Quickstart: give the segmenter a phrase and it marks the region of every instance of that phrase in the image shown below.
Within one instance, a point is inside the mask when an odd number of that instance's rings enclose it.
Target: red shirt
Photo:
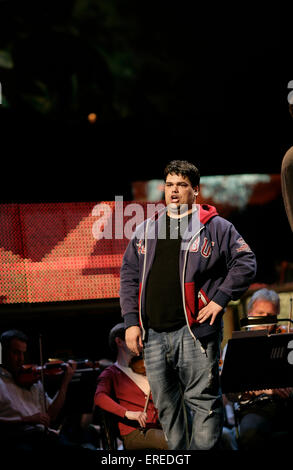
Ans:
[[[103,409],[116,415],[121,418],[118,423],[119,429],[121,435],[126,435],[139,427],[138,421],[134,421],[124,418],[126,411],[143,411],[147,397],[145,394],[124,372],[114,365],[108,367],[100,374],[94,400],[96,405]],[[160,427],[158,420],[158,414],[151,397],[150,398],[147,409],[147,425],[152,425],[152,427]]]

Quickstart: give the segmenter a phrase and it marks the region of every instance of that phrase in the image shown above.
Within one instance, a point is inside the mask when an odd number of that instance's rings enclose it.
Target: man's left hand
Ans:
[[[200,310],[197,317],[197,322],[201,323],[205,322],[207,319],[211,317],[210,324],[211,325],[213,324],[216,318],[219,313],[223,308],[219,305],[213,301],[210,301],[205,307]]]

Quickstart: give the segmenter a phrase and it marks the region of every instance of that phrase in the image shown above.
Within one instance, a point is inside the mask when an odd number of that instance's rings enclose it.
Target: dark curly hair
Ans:
[[[166,181],[167,176],[170,174],[182,175],[183,177],[188,178],[193,188],[197,186],[199,186],[200,178],[200,174],[198,168],[193,164],[187,161],[183,160],[173,160],[165,167],[164,174],[164,181]]]

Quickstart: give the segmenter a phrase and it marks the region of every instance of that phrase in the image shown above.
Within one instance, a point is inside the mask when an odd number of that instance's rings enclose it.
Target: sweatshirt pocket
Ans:
[[[201,288],[198,293],[198,310],[200,310],[206,306],[209,302],[210,300],[206,294]]]
[[[188,318],[189,326],[197,322],[197,316],[199,311],[209,303],[209,299],[205,292],[201,289],[198,291],[196,290],[194,281],[193,282],[185,283],[185,305],[186,313]]]
[[[194,282],[188,282],[190,283],[185,283],[185,308],[188,320],[189,325],[190,325],[196,322],[196,318],[197,314],[195,299],[195,286]]]

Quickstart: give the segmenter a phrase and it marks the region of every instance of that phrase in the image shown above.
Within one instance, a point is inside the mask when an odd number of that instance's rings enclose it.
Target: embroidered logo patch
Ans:
[[[145,249],[144,242],[141,238],[137,244],[136,243],[137,247],[137,250],[139,255],[144,255],[145,253]]]
[[[215,243],[213,241],[209,241],[206,237],[204,237],[203,246],[202,244],[201,251],[201,255],[206,258],[207,258],[211,255],[212,249],[212,245],[213,247]]]
[[[190,252],[198,252],[199,247],[200,237],[199,237],[191,244],[190,248]]]
[[[216,244],[212,241],[209,241],[205,236],[200,251],[202,256],[206,258],[207,258],[211,255],[212,249],[212,247]],[[189,251],[195,253],[197,253],[199,250],[200,241],[200,237],[198,237],[191,245]]]
[[[251,250],[249,246],[244,240],[243,238],[239,238],[237,241],[237,242],[240,246],[235,250],[238,252],[243,252],[241,251],[251,252]]]

